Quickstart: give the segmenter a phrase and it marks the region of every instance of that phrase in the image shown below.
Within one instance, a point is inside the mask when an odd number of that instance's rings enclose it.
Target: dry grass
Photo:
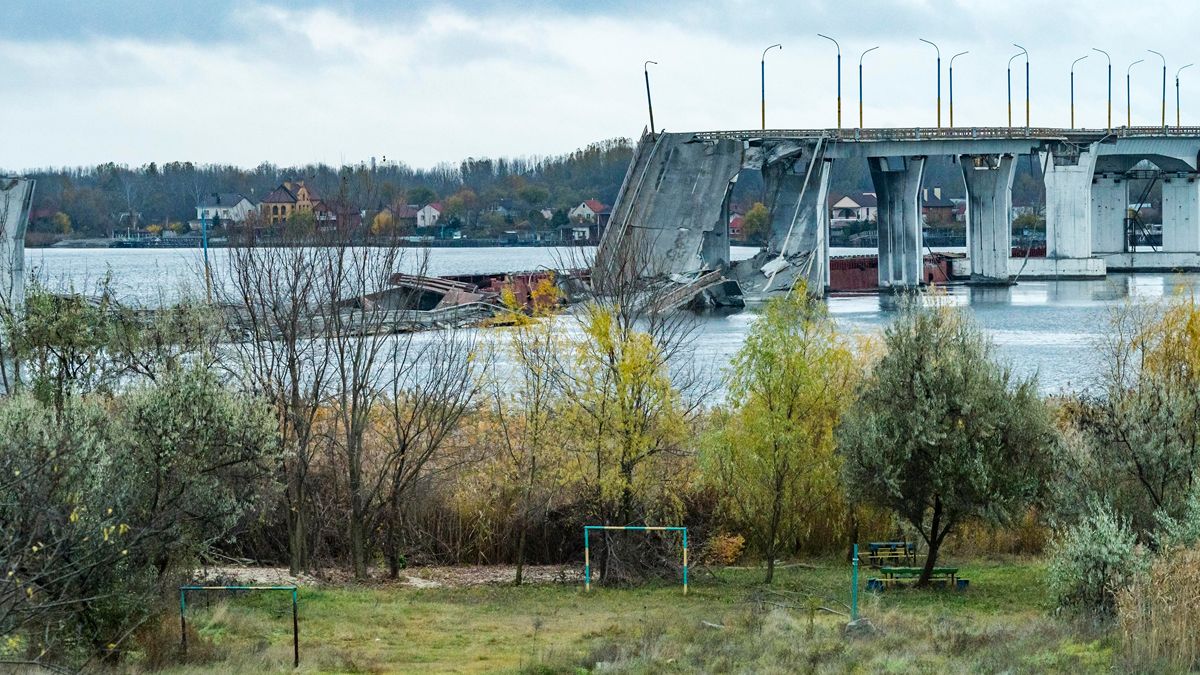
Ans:
[[[1043,565],[1030,560],[963,565],[972,587],[968,592],[900,591],[876,595],[862,592],[862,613],[880,630],[869,637],[845,636],[846,617],[824,612],[810,613],[810,601],[839,610],[848,599],[848,568],[843,561],[830,559],[777,570],[777,581],[768,590],[759,584],[761,569],[730,569],[698,574],[688,597],[674,583],[615,588],[599,587],[587,594],[575,583],[527,586],[491,585],[418,589],[398,584],[304,588],[301,593],[301,672],[619,673],[774,672],[1111,672],[1114,639],[1055,617],[1042,583]],[[264,595],[235,597],[206,609],[198,603],[190,620],[213,651],[204,660],[170,664],[169,673],[250,673],[291,671],[290,606]],[[126,668],[148,673],[166,660],[147,656],[127,662]],[[177,634],[164,622],[160,653],[167,658]]]
[[[1200,665],[1200,555],[1200,548],[1169,550],[1156,558],[1148,573],[1136,579],[1132,585],[1117,593],[1117,614],[1125,662],[1139,671],[1194,672]]]

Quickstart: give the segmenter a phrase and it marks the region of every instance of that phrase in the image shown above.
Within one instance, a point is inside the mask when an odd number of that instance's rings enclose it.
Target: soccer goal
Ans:
[[[661,532],[679,532],[682,536],[682,578],[684,595],[688,593],[688,528],[680,526],[622,526],[600,525],[589,525],[584,527],[585,579],[585,590],[590,592],[591,582],[590,549],[590,535],[591,531],[614,530],[620,531]]]

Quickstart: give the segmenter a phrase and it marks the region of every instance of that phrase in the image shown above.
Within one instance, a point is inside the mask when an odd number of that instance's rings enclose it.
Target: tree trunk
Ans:
[[[516,556],[516,566],[514,584],[518,586],[522,584],[523,578],[523,565],[524,565],[527,530],[523,523],[518,538]]]
[[[941,527],[942,505],[939,496],[935,496],[934,508],[930,530],[926,541],[928,549],[925,564],[916,585],[918,587],[927,587],[930,582],[940,546],[941,540],[939,533]]]

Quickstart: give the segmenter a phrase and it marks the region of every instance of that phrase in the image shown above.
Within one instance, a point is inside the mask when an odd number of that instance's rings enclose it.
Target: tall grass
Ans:
[[[1130,666],[1139,671],[1158,670],[1173,672],[1190,672],[1200,667],[1200,553],[1200,546],[1188,549],[1182,548],[1165,552],[1157,557],[1146,574],[1139,575],[1132,584],[1117,593],[1117,616],[1125,658]]]

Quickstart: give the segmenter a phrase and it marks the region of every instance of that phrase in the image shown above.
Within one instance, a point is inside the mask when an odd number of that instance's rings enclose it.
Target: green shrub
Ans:
[[[1058,537],[1052,546],[1049,570],[1049,584],[1061,606],[1084,612],[1090,612],[1106,616],[1113,614],[1116,593],[1130,584],[1137,574],[1143,571],[1147,564],[1147,558],[1139,545],[1127,519],[1118,516],[1107,505],[1093,504],[1090,513],[1077,524]]]

